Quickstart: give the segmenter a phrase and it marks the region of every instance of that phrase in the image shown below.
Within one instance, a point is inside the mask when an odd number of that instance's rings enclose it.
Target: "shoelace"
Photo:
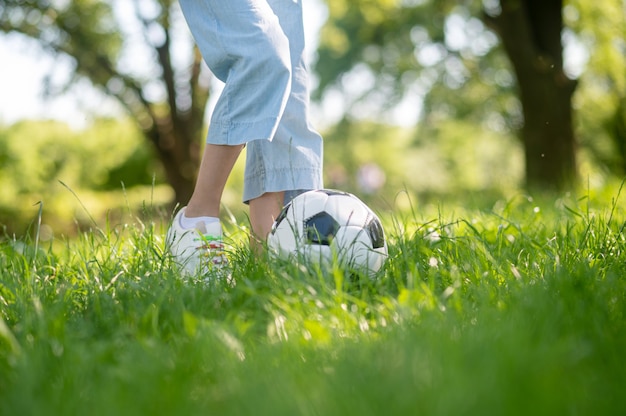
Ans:
[[[200,238],[195,239],[195,241],[201,241],[203,244],[197,247],[196,250],[202,250],[201,255],[206,258],[210,258],[211,262],[215,265],[220,265],[227,262],[224,249],[224,245],[221,239],[218,237],[207,235],[201,235]]]

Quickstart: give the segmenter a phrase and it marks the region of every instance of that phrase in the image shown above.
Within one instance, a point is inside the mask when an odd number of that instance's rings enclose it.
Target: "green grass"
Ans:
[[[623,233],[626,217],[617,193],[612,197],[548,200],[540,203],[521,197],[499,202],[487,211],[457,205],[403,213],[384,213],[391,258],[376,280],[354,279],[338,268],[323,273],[314,267],[251,257],[240,230],[231,225],[235,245],[230,257],[236,284],[220,281],[209,284],[181,280],[165,250],[163,226],[138,220],[85,232],[75,239],[44,244],[35,237],[5,238],[0,247],[0,415],[209,415],[397,415],[546,415],[625,414],[626,373],[626,241]]]

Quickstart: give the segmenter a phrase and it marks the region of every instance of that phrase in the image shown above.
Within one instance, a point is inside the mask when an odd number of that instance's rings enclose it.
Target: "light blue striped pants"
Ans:
[[[322,138],[310,125],[308,112],[309,98],[307,69],[304,62],[304,32],[301,0],[179,0],[184,15],[205,61],[215,76],[226,84],[218,100],[210,121],[207,143],[227,145],[247,144],[243,200],[247,202],[267,192],[290,191],[322,188]]]

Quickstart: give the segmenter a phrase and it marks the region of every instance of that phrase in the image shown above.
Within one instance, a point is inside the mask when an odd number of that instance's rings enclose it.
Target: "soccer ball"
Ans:
[[[383,228],[379,218],[366,204],[352,194],[335,190],[323,189],[301,193],[285,206],[276,220],[268,237],[268,249],[282,259],[302,259],[328,265],[335,260],[348,269],[375,274],[383,265],[387,256],[387,246]]]

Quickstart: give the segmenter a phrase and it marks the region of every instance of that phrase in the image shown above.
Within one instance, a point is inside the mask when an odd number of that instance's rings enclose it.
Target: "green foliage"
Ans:
[[[181,279],[165,248],[163,226],[145,222],[95,229],[71,241],[57,241],[45,247],[33,238],[3,240],[0,248],[0,414],[252,414],[397,415],[414,414],[621,414],[626,410],[621,396],[626,377],[622,367],[626,336],[626,240],[622,232],[626,214],[619,190],[614,189],[573,198],[535,200],[522,196],[500,201],[489,210],[471,210],[463,200],[452,206],[429,210],[425,207],[384,217],[390,244],[390,259],[376,280],[356,280],[337,267],[325,272],[313,266],[252,257],[246,246],[246,236],[238,224],[229,224],[233,284],[223,280]]]
[[[464,121],[444,120],[431,126],[423,125],[416,129],[406,129],[368,122],[344,120],[336,126],[324,132],[325,142],[325,182],[327,187],[347,190],[354,193],[376,207],[386,209],[406,193],[422,202],[428,199],[455,198],[461,193],[468,194],[475,193],[481,204],[490,199],[485,196],[490,193],[497,198],[515,194],[520,189],[523,169],[522,152],[518,142],[509,135],[495,133],[489,129]],[[363,170],[372,166],[379,168],[385,179],[373,189],[369,189],[358,180]]]
[[[91,194],[98,189],[100,193],[100,200],[93,203],[104,205],[101,209],[121,209],[128,202],[121,194],[123,187],[127,189],[158,186],[162,183],[162,175],[159,167],[143,142],[141,135],[131,123],[117,120],[98,120],[89,128],[79,131],[70,129],[66,124],[53,121],[25,121],[0,129],[0,158],[2,162],[0,170],[0,186],[3,190],[0,200],[0,223],[13,232],[23,233],[26,224],[34,219],[34,211],[29,208],[39,201],[43,201],[45,216],[50,225],[56,225],[61,231],[74,221],[76,204],[71,191],[81,194]],[[112,205],[105,191],[118,192]],[[143,200],[150,200],[150,193],[144,190]]]
[[[626,138],[623,134],[626,130],[626,76],[626,36],[624,29],[626,22],[623,6],[620,2],[612,1],[600,5],[590,2],[572,0],[566,9],[565,17],[569,26],[579,34],[579,41],[585,46],[588,56],[586,69],[576,96],[575,105],[578,110],[578,126],[581,142],[599,164],[620,177],[626,173]]]
[[[514,97],[514,76],[505,55],[501,52],[497,38],[482,22],[480,4],[474,1],[465,3],[429,1],[412,2],[390,1],[383,3],[361,0],[357,4],[346,1],[328,2],[329,16],[320,36],[319,58],[314,70],[320,75],[319,94],[334,86],[349,94],[351,83],[345,81],[350,74],[365,67],[374,79],[372,88],[363,93],[361,99],[373,97],[382,92],[386,106],[390,107],[407,96],[416,95],[425,99],[425,114],[437,113],[448,118],[461,118],[481,122],[497,114],[508,123],[515,124],[519,122],[519,105],[511,104]]]
[[[111,66],[117,59],[120,52],[122,41],[121,31],[114,18],[112,7],[110,3],[92,0],[68,1],[63,2],[44,0],[27,1],[7,0],[0,7],[0,30],[7,32],[17,32],[38,40],[44,48],[52,52],[65,54],[75,59],[75,75],[89,76],[94,84],[104,87],[111,78]]]

